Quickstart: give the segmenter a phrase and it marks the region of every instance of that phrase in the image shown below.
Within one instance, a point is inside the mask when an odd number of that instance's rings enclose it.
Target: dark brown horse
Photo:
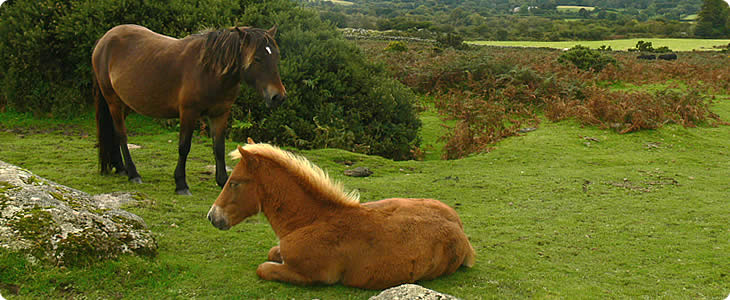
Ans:
[[[102,173],[109,173],[113,167],[119,175],[126,173],[130,181],[140,183],[141,178],[131,158],[127,145],[127,131],[124,120],[131,110],[143,115],[158,118],[180,118],[179,156],[174,175],[177,194],[190,195],[185,173],[186,159],[190,149],[192,133],[198,119],[204,116],[208,118],[213,136],[216,167],[216,180],[219,186],[223,187],[228,177],[225,166],[225,132],[231,107],[239,92],[242,81],[255,88],[265,99],[269,108],[274,108],[283,102],[287,94],[278,73],[279,51],[278,46],[274,39],[276,28],[267,30],[245,27],[236,27],[191,35],[181,40],[155,33],[143,27],[135,25],[120,25],[109,30],[97,43],[92,56],[92,61],[95,78],[97,133],[99,144],[99,157]]]
[[[431,279],[454,272],[461,266],[474,266],[476,254],[463,230],[462,223],[456,211],[438,200],[394,198],[360,204],[357,192],[344,193],[342,185],[332,182],[326,173],[305,159],[267,144],[253,144],[249,139],[249,144],[230,154],[239,160],[226,185],[208,213],[208,218],[215,227],[226,230],[252,215],[263,212],[280,241],[279,245],[270,249],[267,261],[258,266],[257,273],[260,278],[298,284],[333,283],[340,282],[349,286],[371,289],[381,289],[405,283]]]

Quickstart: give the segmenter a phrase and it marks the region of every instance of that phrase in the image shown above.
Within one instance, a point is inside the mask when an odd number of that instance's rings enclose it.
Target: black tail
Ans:
[[[96,110],[97,136],[99,152],[99,158],[101,173],[105,174],[109,173],[114,166],[114,157],[115,151],[119,151],[120,147],[119,137],[115,130],[113,121],[107,101],[103,96],[99,87],[97,80],[94,75],[93,81],[93,85]]]

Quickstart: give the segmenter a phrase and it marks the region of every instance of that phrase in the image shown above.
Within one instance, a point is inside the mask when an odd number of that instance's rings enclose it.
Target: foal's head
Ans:
[[[288,205],[311,205],[305,203],[303,199],[311,198],[326,202],[328,207],[339,206],[359,206],[359,193],[355,190],[347,193],[341,183],[332,181],[327,173],[302,156],[297,155],[268,144],[254,144],[250,138],[246,147],[240,147],[230,155],[235,159],[240,159],[223,189],[208,213],[208,218],[216,228],[225,230],[239,223],[246,218],[262,211],[263,204],[277,203],[282,204],[285,200]],[[268,218],[279,217],[281,213],[276,209],[278,215],[267,215]],[[302,189],[290,188],[293,186],[303,187]]]
[[[280,105],[286,99],[286,90],[281,82],[278,68],[278,64],[280,59],[280,54],[278,45],[274,39],[277,29],[275,26],[268,30],[255,28],[237,27],[233,28],[240,33],[243,40],[243,61],[244,69],[242,75],[242,79],[249,85],[253,87],[263,95],[269,108],[274,108]]]
[[[251,171],[255,169],[257,163],[256,158],[249,154],[239,145],[237,152],[240,154],[240,160],[234,169],[226,184],[211,208],[208,214],[208,218],[215,227],[222,230],[226,230],[242,221],[248,217],[256,214],[261,211],[261,203],[259,197],[260,187],[256,182],[255,174]],[[239,156],[232,153],[234,157]]]

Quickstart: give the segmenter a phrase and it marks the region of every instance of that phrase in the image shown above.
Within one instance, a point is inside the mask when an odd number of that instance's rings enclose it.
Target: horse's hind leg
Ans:
[[[210,121],[213,134],[213,141],[214,143],[213,148],[216,165],[216,183],[222,188],[228,180],[228,176],[225,164],[225,130],[226,130],[229,113],[227,112],[222,115],[211,119]]]
[[[268,253],[268,261],[276,262],[281,263],[283,262],[283,258],[282,258],[279,245],[272,247]]]
[[[195,124],[198,118],[199,114],[193,112],[186,111],[181,112],[180,123],[181,128],[180,133],[178,149],[179,155],[177,164],[174,175],[176,186],[176,193],[180,195],[192,195],[189,190],[189,187],[186,181],[186,160],[190,150],[192,136]]]
[[[121,164],[122,156],[125,163],[125,170],[130,182],[137,183],[142,183],[141,177],[137,171],[128,149],[127,132],[125,121],[126,115],[124,111],[124,107],[120,105],[114,105],[110,104],[110,113],[114,122],[115,129],[119,137],[121,157],[115,149],[114,160],[116,164]],[[118,99],[114,99],[115,101],[109,101],[113,103],[119,103]],[[121,173],[118,168],[117,169],[118,173]],[[110,97],[106,99],[113,99]]]

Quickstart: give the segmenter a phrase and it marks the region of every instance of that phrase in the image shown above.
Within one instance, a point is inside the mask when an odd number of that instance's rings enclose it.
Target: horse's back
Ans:
[[[442,218],[452,222],[458,223],[461,228],[462,224],[457,212],[455,210],[439,200],[432,199],[410,198],[390,198],[378,201],[363,203],[362,206],[374,209],[382,212],[395,213],[401,215],[408,215],[415,214],[425,216],[430,216],[434,218]]]
[[[130,24],[124,24],[122,25],[117,25],[105,33],[100,39],[98,43],[104,43],[116,39],[127,42],[136,42],[144,40],[151,41],[155,40],[158,41],[174,42],[179,40],[178,39],[160,34],[140,25]]]
[[[105,95],[115,94],[127,105],[139,113],[150,116],[167,118],[178,117],[178,109],[175,97],[179,94],[184,64],[179,63],[184,59],[184,45],[177,39],[156,33],[142,26],[126,24],[117,26],[111,29],[97,42],[92,57],[92,64],[100,87]]]

